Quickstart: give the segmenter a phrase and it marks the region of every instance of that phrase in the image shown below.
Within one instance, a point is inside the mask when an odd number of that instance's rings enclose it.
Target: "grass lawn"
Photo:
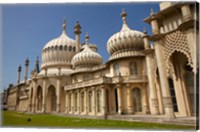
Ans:
[[[164,124],[151,123],[137,122],[122,121],[110,120],[90,119],[86,119],[69,117],[65,117],[48,114],[27,114],[19,113],[11,111],[2,111],[2,126],[5,127],[52,127],[57,128],[55,127],[64,128],[94,128],[121,129],[157,129],[168,130],[173,129],[186,130],[188,129],[191,130],[196,128],[189,126],[170,125]],[[31,122],[26,121],[29,118],[31,118]]]

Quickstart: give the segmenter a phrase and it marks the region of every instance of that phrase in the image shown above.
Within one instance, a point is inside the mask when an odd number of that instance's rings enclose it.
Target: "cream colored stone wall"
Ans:
[[[28,107],[28,98],[24,98],[26,99],[22,99],[19,101],[19,105],[18,110],[21,111],[27,111]]]

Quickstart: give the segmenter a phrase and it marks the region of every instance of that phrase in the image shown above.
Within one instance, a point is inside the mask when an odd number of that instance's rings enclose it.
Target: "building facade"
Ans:
[[[26,69],[25,73],[24,80],[20,82],[21,65],[18,69],[18,83],[9,89],[7,101],[8,109],[34,113],[59,113],[88,116],[123,115],[135,115],[139,114],[166,115],[167,118],[174,118],[180,116],[192,117],[196,115],[197,111],[196,98],[198,101],[198,81],[196,81],[198,78],[198,33],[198,12],[194,3],[182,3],[164,2],[160,4],[160,12],[156,13],[152,10],[150,14],[144,21],[152,26],[152,34],[150,37],[146,31],[142,32],[130,29],[126,21],[127,13],[123,10],[121,14],[122,20],[122,26],[121,30],[110,37],[107,43],[107,49],[110,55],[109,60],[104,64],[101,56],[97,51],[97,45],[89,43],[89,34],[85,35],[85,44],[81,45],[80,41],[81,27],[78,21],[74,28],[75,40],[68,37],[66,33],[66,21],[63,22],[63,28],[60,36],[48,42],[44,47],[42,51],[42,59],[41,70],[39,67],[39,62],[37,58],[35,68],[32,72],[29,80],[27,76],[29,62],[28,58],[25,62]]]

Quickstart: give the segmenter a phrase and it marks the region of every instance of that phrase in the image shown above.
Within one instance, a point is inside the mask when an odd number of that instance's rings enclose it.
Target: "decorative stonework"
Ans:
[[[165,36],[163,40],[164,44],[163,46],[165,59],[167,68],[167,74],[169,74],[170,70],[170,65],[169,63],[171,55],[175,52],[175,51],[180,52],[186,55],[188,59],[188,63],[192,68],[193,66],[193,61],[190,53],[188,44],[186,36],[180,31],[176,31],[172,33]]]

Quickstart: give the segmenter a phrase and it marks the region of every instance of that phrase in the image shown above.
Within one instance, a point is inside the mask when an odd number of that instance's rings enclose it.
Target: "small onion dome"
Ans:
[[[86,44],[84,50],[83,50],[77,54],[72,58],[72,64],[75,69],[89,67],[100,65],[102,64],[102,57],[97,53],[91,50],[89,46],[88,47],[88,43],[89,37],[87,33],[85,37]]]
[[[75,55],[75,51],[76,41],[68,37],[66,33],[66,21],[65,18],[62,27],[63,27],[61,35],[57,38],[54,39],[50,41],[44,46],[42,54],[42,68],[47,67],[65,66],[69,67],[70,69],[71,65],[71,60],[74,55]]]
[[[123,24],[120,32],[119,32],[115,34],[110,37],[107,43],[107,49],[110,55],[111,55],[115,52],[120,51],[134,50],[135,51],[143,50],[144,49],[143,38],[142,40],[143,34],[143,33],[139,31],[133,30],[130,29],[127,24],[126,19],[127,13],[123,10],[121,14],[122,20],[123,20]]]

